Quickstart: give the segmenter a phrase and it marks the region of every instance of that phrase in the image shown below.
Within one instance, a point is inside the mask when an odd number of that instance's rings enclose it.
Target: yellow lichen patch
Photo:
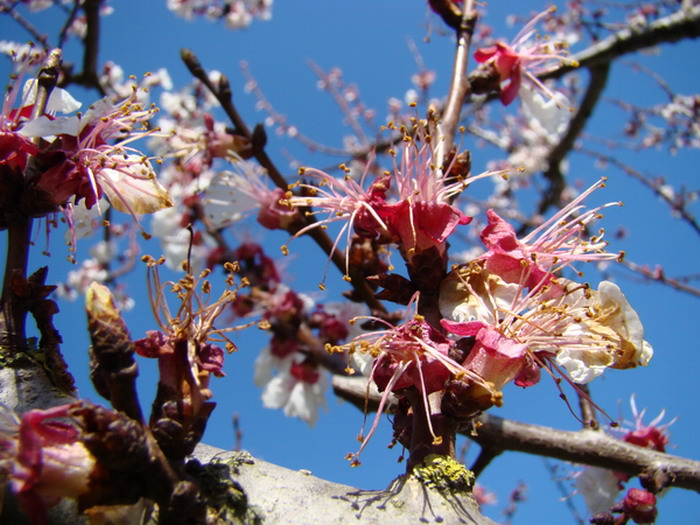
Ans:
[[[423,484],[427,487],[435,489],[441,492],[453,494],[463,492],[471,492],[474,482],[474,477],[473,473],[455,459],[444,455],[431,454],[425,457],[423,462],[413,468],[412,475]]]

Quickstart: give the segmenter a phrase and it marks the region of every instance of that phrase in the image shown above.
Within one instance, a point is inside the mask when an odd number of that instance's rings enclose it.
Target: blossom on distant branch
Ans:
[[[656,514],[656,499],[653,494],[637,489],[629,489],[622,501],[614,505],[620,493],[631,478],[628,474],[597,467],[586,467],[575,474],[575,480],[576,492],[582,495],[589,511],[593,515],[600,512],[606,512],[612,508],[616,512],[624,512],[637,523],[648,523]],[[633,417],[632,428],[625,422],[618,428],[614,430],[614,436],[628,443],[660,452],[665,452],[665,448],[670,439],[668,428],[675,422],[675,418],[668,423],[660,424],[666,410],[661,411],[659,415],[647,424],[643,420],[646,409],[639,411],[636,405],[635,394],[630,397],[630,404]],[[638,517],[640,521],[635,520],[634,516]]]
[[[327,373],[316,366],[305,361],[299,361],[291,358],[284,361],[283,365],[279,367],[277,375],[264,384],[264,390],[262,394],[262,400],[265,407],[272,409],[283,409],[285,415],[289,417],[296,417],[307,422],[310,426],[314,426],[318,418],[319,408],[326,407],[325,394],[328,385]],[[256,360],[256,367],[259,366]]]
[[[269,229],[286,229],[299,220],[298,212],[281,203],[285,197],[285,192],[279,188],[269,188],[264,171],[258,164],[241,159],[237,159],[231,164],[234,170],[218,172],[211,181],[203,195],[204,211],[210,226],[215,229],[222,228],[240,220],[244,217],[253,213],[257,213],[258,223]]]
[[[203,16],[211,20],[223,19],[228,27],[232,29],[240,29],[249,26],[254,17],[265,21],[270,19],[273,0],[235,0],[231,1],[213,0],[167,0],[167,7],[176,14],[188,20],[192,19],[196,16]]]

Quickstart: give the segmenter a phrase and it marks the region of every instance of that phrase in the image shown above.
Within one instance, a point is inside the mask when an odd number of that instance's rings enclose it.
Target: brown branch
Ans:
[[[437,165],[441,166],[449,155],[452,148],[463,105],[470,90],[470,86],[467,74],[467,67],[472,36],[477,17],[472,7],[472,1],[466,3],[461,18],[460,24],[457,28],[457,47],[454,59],[451,82],[441,119],[441,127],[439,132],[438,141],[439,152],[437,156]],[[452,2],[447,2],[453,6]]]
[[[540,80],[545,80],[559,78],[576,69],[575,62],[581,67],[591,68],[609,63],[619,56],[664,43],[674,43],[687,38],[696,38],[700,36],[700,7],[695,6],[680,9],[676,12],[655,21],[643,27],[627,27],[580,52],[571,57],[573,63],[562,64],[538,75]]]
[[[667,276],[661,271],[652,270],[648,266],[640,265],[626,259],[623,259],[622,264],[632,271],[651,281],[657,282],[671,287],[678,291],[680,291],[700,298],[700,289],[689,285],[679,280]]]
[[[700,8],[696,7],[678,11],[641,28],[628,27],[571,57],[573,61],[564,63],[553,69],[538,76],[542,80],[558,78],[578,67],[587,67],[590,72],[590,79],[587,91],[576,115],[572,120],[566,133],[560,142],[551,152],[545,177],[551,183],[538,206],[538,213],[544,213],[549,207],[560,204],[560,197],[565,185],[560,168],[560,163],[573,147],[574,143],[599,100],[608,78],[611,61],[619,56],[662,43],[675,42],[685,38],[697,38],[700,34]]]
[[[0,343],[13,348],[21,348],[25,345],[28,307],[22,296],[27,293],[25,289],[33,218],[21,208],[26,181],[32,178],[34,172],[39,169],[35,157],[31,157],[27,162],[25,173],[9,177],[0,200],[4,223],[8,232],[5,270],[0,307]],[[56,85],[61,63],[61,51],[56,49],[50,52],[37,76],[37,88],[32,117],[37,118],[44,113],[51,93]],[[33,140],[38,144],[41,139],[38,137]]]
[[[446,24],[454,29],[458,30],[462,24],[463,18],[463,13],[452,0],[429,0],[429,5],[443,20]]]
[[[700,6],[694,6],[680,9],[676,12],[655,21],[643,27],[627,27],[592,45],[571,56],[569,61],[559,64],[539,73],[536,77],[542,81],[553,79],[558,79],[580,68],[593,68],[613,62],[618,57],[660,44],[667,43],[674,43],[686,39],[694,39],[700,37]],[[492,93],[485,96],[473,97],[472,102],[477,100],[483,103],[490,102],[498,99],[498,93]]]
[[[87,29],[84,41],[84,50],[82,71],[76,81],[87,87],[93,87],[102,92],[97,76],[100,30],[100,9],[102,0],[86,0],[82,7],[86,17],[86,23]]]
[[[494,443],[506,450],[523,452],[622,472],[633,476],[652,471],[664,471],[671,476],[670,485],[700,492],[700,461],[675,456],[636,446],[614,438],[604,433],[587,429],[575,432],[522,423],[483,413],[479,418],[480,425],[475,436],[469,437],[480,444],[487,445]]]
[[[503,448],[496,446],[485,446],[482,447],[478,456],[474,462],[469,468],[473,473],[476,478],[478,478],[488,465],[501,454],[504,452]]]
[[[475,431],[462,431],[465,435],[485,448],[515,451],[619,471],[633,476],[662,471],[670,476],[670,485],[700,492],[700,461],[675,456],[632,445],[612,437],[602,432],[586,429],[574,432],[512,421],[488,414],[483,414],[475,420]],[[378,408],[380,395],[377,391],[366,393],[367,378],[333,376],[334,393],[364,410],[373,411]],[[394,409],[395,401],[392,395],[386,409],[389,413]]]
[[[581,413],[581,418],[584,428],[598,429],[599,427],[595,405],[593,403],[590,397],[590,388],[588,384],[578,385],[577,391],[579,402],[579,406]]]
[[[65,43],[68,36],[68,31],[70,27],[75,20],[80,9],[81,5],[80,0],[74,0],[73,5],[68,14],[68,16],[61,29],[59,35],[57,46],[62,48]]]

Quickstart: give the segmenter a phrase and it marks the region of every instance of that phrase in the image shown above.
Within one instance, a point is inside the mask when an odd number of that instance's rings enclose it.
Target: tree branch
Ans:
[[[472,2],[468,1],[465,5],[460,24],[457,28],[457,47],[453,65],[452,78],[441,120],[441,126],[438,139],[437,167],[441,166],[449,156],[454,143],[454,139],[460,118],[461,110],[470,88],[467,76],[467,67],[472,36],[477,17],[472,7]],[[451,1],[447,3],[454,5]]]
[[[674,43],[687,38],[696,38],[700,36],[700,6],[680,8],[678,11],[642,27],[627,27],[580,52],[571,57],[573,64],[578,63],[580,67],[586,67],[590,68],[609,63],[619,56],[664,43]],[[559,78],[575,69],[575,66],[570,63],[560,65],[538,75],[539,80],[545,80]]]
[[[0,13],[7,13],[21,26],[31,35],[31,37],[39,43],[45,51],[49,50],[50,46],[46,36],[41,34],[38,29],[15,10],[15,7],[21,2],[14,2],[14,4],[9,6],[0,6]]]
[[[522,423],[483,413],[478,419],[480,424],[475,433],[469,437],[484,447],[496,443],[505,450],[518,451],[593,466],[601,467],[635,476],[645,472],[662,470],[671,476],[670,485],[700,492],[700,461],[675,456],[636,446],[614,438],[603,432],[586,429],[575,432]]]
[[[651,450],[626,443],[602,432],[588,429],[573,432],[517,422],[484,413],[474,420],[473,430],[463,431],[466,436],[478,443],[485,449],[506,450],[522,452],[618,471],[634,476],[647,472],[663,471],[670,476],[670,485],[700,492],[700,462]],[[380,395],[376,390],[366,393],[367,378],[333,376],[333,386],[335,394],[362,409],[373,411],[379,406]],[[396,401],[391,397],[386,407],[387,412],[393,411]],[[487,464],[493,457],[493,450],[481,460]]]
[[[700,235],[700,224],[688,209],[683,202],[676,202],[673,197],[664,192],[661,184],[652,177],[646,176],[638,170],[614,157],[590,149],[578,147],[576,151],[587,155],[602,162],[613,166],[636,180],[654,193],[654,195],[666,203],[672,212],[678,214],[696,233]]]
[[[73,79],[88,87],[95,87],[103,94],[97,76],[100,30],[100,9],[102,0],[86,0],[82,7],[85,13],[87,30],[84,41],[84,50],[82,71],[78,79]]]

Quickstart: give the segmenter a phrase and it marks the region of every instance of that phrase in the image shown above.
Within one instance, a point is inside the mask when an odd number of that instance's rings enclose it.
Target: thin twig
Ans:
[[[66,41],[70,27],[77,17],[79,11],[82,3],[78,0],[74,0],[73,4],[63,25],[60,32],[57,46],[62,48]]]
[[[32,38],[38,42],[46,52],[50,49],[50,45],[45,35],[42,35],[37,28],[16,11],[15,7],[20,2],[17,2],[13,5],[0,7],[0,13],[5,12],[9,14],[12,18],[30,34]]]
[[[452,78],[444,109],[441,118],[438,139],[438,151],[436,157],[436,165],[441,167],[450,154],[453,145],[463,106],[470,89],[467,73],[467,66],[471,41],[477,16],[473,9],[472,1],[466,1],[460,25],[457,31],[457,46],[453,65]]]
[[[579,147],[575,150],[605,163],[609,164],[622,171],[639,182],[650,190],[658,197],[666,203],[673,212],[678,214],[696,233],[700,234],[700,224],[694,216],[690,213],[686,207],[677,203],[666,193],[662,191],[662,187],[651,178],[643,174],[639,171],[616,158],[587,148]]]
[[[671,287],[674,289],[700,298],[700,289],[689,285],[679,279],[675,279],[667,276],[662,271],[652,270],[648,266],[640,265],[626,259],[623,259],[622,264],[632,271],[640,275],[650,281],[661,283]]]

